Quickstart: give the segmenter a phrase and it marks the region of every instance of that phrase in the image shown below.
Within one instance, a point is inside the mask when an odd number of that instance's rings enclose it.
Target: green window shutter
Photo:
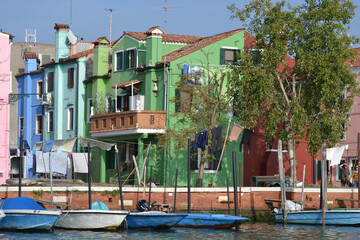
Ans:
[[[225,63],[225,49],[221,48],[220,51],[220,65],[224,65]]]
[[[146,60],[146,52],[144,51],[138,51],[138,66],[140,66],[144,64],[145,64]]]
[[[120,52],[116,54],[116,71],[123,70],[123,52]]]
[[[129,67],[129,51],[125,51],[125,59],[124,57],[125,65],[125,69],[128,69]]]

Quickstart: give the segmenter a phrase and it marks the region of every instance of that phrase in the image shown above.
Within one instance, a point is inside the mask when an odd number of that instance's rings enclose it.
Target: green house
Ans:
[[[213,69],[226,68],[235,60],[235,53],[243,49],[245,42],[244,38],[245,30],[239,29],[207,37],[166,34],[158,27],[153,27],[144,32],[135,32],[127,31],[117,40],[111,43],[104,37],[97,39],[94,44],[93,76],[85,80],[85,122],[84,129],[87,136],[105,141],[117,143],[121,163],[123,181],[127,180],[126,184],[137,184],[137,175],[147,181],[150,177],[150,168],[152,167],[152,179],[162,185],[173,186],[175,182],[175,173],[178,168],[178,185],[184,187],[187,183],[187,149],[183,149],[180,154],[173,149],[164,149],[159,143],[156,136],[178,126],[172,114],[175,110],[175,104],[170,101],[177,94],[175,84],[182,79],[184,68],[201,69],[207,61]],[[93,182],[108,182],[116,178],[115,150],[108,152],[93,148],[92,155]],[[232,175],[232,152],[236,152],[237,163],[242,163],[243,155],[239,150],[240,136],[237,140],[227,143],[219,172],[214,186],[225,186],[227,178],[231,183]],[[205,169],[203,182],[205,186],[212,183],[218,164],[208,164]],[[195,185],[197,173],[197,162],[192,164],[191,177],[191,186]],[[224,140],[228,124],[227,118],[222,127],[222,136]],[[133,159],[136,159],[137,171]]]

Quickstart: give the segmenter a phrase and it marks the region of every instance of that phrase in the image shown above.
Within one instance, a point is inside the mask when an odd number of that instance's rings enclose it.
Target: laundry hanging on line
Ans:
[[[253,133],[253,131],[248,129],[244,129],[244,130],[241,142],[240,143],[239,150],[242,151],[242,145],[248,145],[248,153],[250,153],[250,144]]]
[[[217,127],[215,127],[211,129],[212,137],[212,151],[214,152],[222,149],[222,124],[221,124]]]
[[[201,131],[197,133],[196,133],[194,142],[192,148],[196,150],[197,148],[201,148],[204,152],[206,146],[208,145],[208,132],[206,129],[205,131]]]
[[[229,136],[229,140],[230,142],[235,141],[237,141],[238,137],[243,130],[243,129],[244,128],[239,125],[235,123],[236,124],[234,124]]]
[[[88,153],[72,153],[73,164],[74,168],[74,172],[79,173],[88,173],[88,164],[87,157]]]

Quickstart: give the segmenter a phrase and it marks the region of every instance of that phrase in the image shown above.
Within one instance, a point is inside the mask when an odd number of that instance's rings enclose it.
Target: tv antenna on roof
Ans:
[[[36,42],[36,29],[26,29],[25,43],[26,42]]]

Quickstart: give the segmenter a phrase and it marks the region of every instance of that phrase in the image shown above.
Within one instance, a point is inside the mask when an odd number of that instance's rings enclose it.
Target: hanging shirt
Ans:
[[[193,145],[193,149],[201,148],[204,152],[205,148],[206,145],[207,147],[208,143],[208,131],[206,130],[204,131],[202,131],[198,132],[195,136],[195,140]]]
[[[68,162],[67,157],[68,159],[68,153],[62,152],[51,152],[50,154],[51,162],[51,166],[52,172],[55,172],[66,175],[65,174],[67,173],[67,166]]]
[[[243,143],[244,144],[248,145],[248,153],[250,150],[250,144],[253,133],[253,131],[248,129],[244,129],[242,140],[241,140],[239,148],[241,152],[242,148]]]
[[[222,124],[221,124],[217,127],[213,127],[215,128],[211,129],[212,137],[212,151],[214,152],[222,149]]]

